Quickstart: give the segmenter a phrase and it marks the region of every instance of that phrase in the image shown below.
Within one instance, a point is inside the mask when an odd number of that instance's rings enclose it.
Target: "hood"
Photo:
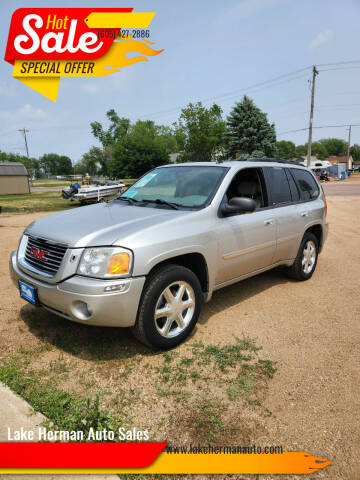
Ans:
[[[61,243],[65,243],[70,247],[104,246],[111,245],[116,242],[120,245],[121,239],[152,226],[158,225],[189,213],[189,211],[171,210],[166,208],[131,206],[119,201],[113,201],[108,203],[103,203],[81,207],[56,213],[40,218],[28,226],[25,232],[30,235],[41,237]]]

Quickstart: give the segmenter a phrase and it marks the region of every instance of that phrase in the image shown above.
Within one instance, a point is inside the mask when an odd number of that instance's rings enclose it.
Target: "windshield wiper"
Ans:
[[[122,197],[120,196],[115,199],[117,200],[121,200],[128,201],[130,205],[136,205],[134,204],[139,203],[139,201],[135,199],[128,197]]]
[[[155,203],[161,205],[166,205],[174,209],[178,210],[180,205],[172,202],[170,202],[160,199],[151,200],[147,199],[143,199],[142,202],[147,203]]]

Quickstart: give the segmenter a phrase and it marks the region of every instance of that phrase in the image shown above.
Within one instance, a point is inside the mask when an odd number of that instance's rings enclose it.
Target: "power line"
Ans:
[[[229,92],[215,96],[206,98],[198,101],[207,102],[221,99],[227,97],[237,95],[240,93],[259,88],[278,81],[290,76],[290,77],[298,73],[303,72],[310,69],[312,67],[308,66],[298,70],[286,73],[268,80],[261,82]],[[172,107],[173,108],[146,114],[137,118],[141,118],[174,112],[184,107],[182,106]],[[290,81],[294,79],[288,79],[285,81]],[[275,85],[268,85],[273,86]]]
[[[314,129],[333,128],[348,127],[351,125],[349,124],[343,124],[341,125],[329,125],[315,126],[311,127]],[[282,135],[290,133],[296,133],[301,131],[305,131],[309,129],[309,127],[304,127],[306,128],[303,128],[277,133],[277,135]],[[352,122],[351,127],[360,127],[360,124],[353,124]]]

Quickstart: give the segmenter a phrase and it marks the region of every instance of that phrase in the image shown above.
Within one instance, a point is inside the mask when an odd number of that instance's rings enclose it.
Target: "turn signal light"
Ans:
[[[130,255],[127,253],[117,253],[119,254],[114,254],[111,258],[108,263],[107,269],[107,273],[111,275],[118,275],[125,274],[129,273]]]

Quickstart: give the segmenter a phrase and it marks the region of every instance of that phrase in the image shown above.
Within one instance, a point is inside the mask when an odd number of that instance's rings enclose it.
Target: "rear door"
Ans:
[[[300,200],[300,195],[296,185],[286,168],[282,167],[265,167],[264,170],[269,192],[269,201],[273,210],[273,214],[276,224],[276,248],[274,258],[274,263],[294,258],[297,252],[299,237],[302,231],[302,224],[298,209],[296,202]]]
[[[316,222],[320,215],[319,212],[319,208],[315,207],[316,200],[320,193],[320,189],[318,184],[313,175],[309,170],[300,168],[289,168],[288,173],[290,178],[295,183],[299,193],[300,198],[295,206],[296,208],[294,221],[300,236],[300,240],[308,227]]]

